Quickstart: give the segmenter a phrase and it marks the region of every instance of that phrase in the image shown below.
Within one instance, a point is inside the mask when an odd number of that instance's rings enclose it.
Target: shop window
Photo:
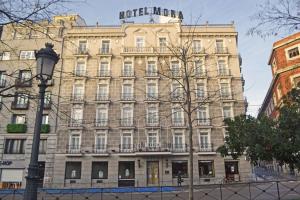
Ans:
[[[178,177],[179,174],[184,178],[188,177],[188,161],[173,161],[172,164],[172,177],[174,178]]]
[[[208,177],[214,177],[215,173],[214,175],[214,165],[213,161],[199,161],[199,174],[200,178],[203,177],[203,178]]]
[[[66,162],[65,175],[65,179],[80,179],[81,177],[81,162]]]
[[[107,179],[108,177],[108,162],[92,162],[92,179]]]
[[[119,163],[119,179],[134,179],[135,177],[135,172],[134,161],[122,161],[120,162]]]

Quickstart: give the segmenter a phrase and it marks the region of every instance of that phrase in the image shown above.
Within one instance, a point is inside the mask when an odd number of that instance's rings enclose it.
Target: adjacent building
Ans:
[[[35,115],[37,107],[38,83],[34,77],[36,66],[35,55],[34,51],[44,47],[46,42],[53,42],[56,53],[61,53],[62,47],[63,35],[66,29],[71,27],[71,24],[76,25],[84,24],[83,20],[78,16],[55,16],[51,22],[41,22],[41,24],[31,25],[10,25],[4,26],[1,37],[0,48],[1,53],[0,62],[0,89],[1,93],[0,100],[1,101],[0,120],[0,188],[16,188],[25,187],[25,183],[26,169],[29,163],[30,158],[35,119]],[[48,87],[46,91],[42,130],[40,145],[39,168],[40,166],[40,185],[43,185],[44,176],[53,176],[53,171],[54,155],[56,148],[57,112],[58,112],[59,95],[60,75],[62,67],[62,60],[57,63],[55,72],[52,80],[48,82]],[[4,89],[10,89],[3,92]]]
[[[175,48],[185,43],[192,45],[188,50],[193,103],[197,108],[193,116],[194,184],[211,183],[219,183],[225,179],[236,181],[248,180],[250,173],[250,165],[243,156],[238,160],[222,157],[216,153],[216,148],[223,144],[226,134],[223,119],[245,113],[245,102],[243,94],[243,79],[241,75],[241,60],[237,47],[237,33],[233,24],[215,25],[184,25],[179,22],[138,24],[130,23],[108,26],[87,26],[79,16],[57,16],[49,28],[55,30],[53,42],[57,53],[61,54],[60,62],[56,66],[56,73],[48,88],[49,109],[45,109],[44,130],[49,133],[42,135],[40,160],[41,164],[41,183],[46,187],[105,187],[177,185],[177,177],[180,173],[184,180],[183,184],[188,184],[188,134],[187,117],[181,106],[184,99],[182,88],[178,82],[183,64],[174,53]],[[36,104],[29,96],[37,92],[37,80],[32,80],[27,86],[13,88],[17,95],[12,98],[4,98],[0,117],[1,125],[0,143],[1,159],[4,164],[0,165],[2,187],[24,187],[26,170],[29,160]],[[50,38],[31,37],[32,34],[25,34],[29,38],[19,38],[12,34],[12,30],[5,27],[1,38],[16,48],[14,53],[2,46],[2,59],[0,63],[0,83],[4,88],[9,80],[13,84],[16,79],[9,76],[12,70],[17,71],[16,83],[27,84],[27,80],[34,75],[34,55],[32,51],[41,48]],[[12,104],[7,108],[3,105]]]
[[[273,47],[268,64],[271,66],[272,74],[273,78],[265,98],[263,102],[262,106],[259,111],[259,115],[265,114],[265,115],[273,118],[277,118],[279,114],[279,109],[283,104],[282,97],[288,93],[291,89],[299,84],[300,80],[300,57],[299,53],[300,49],[300,32],[294,34],[280,40],[274,43]]]

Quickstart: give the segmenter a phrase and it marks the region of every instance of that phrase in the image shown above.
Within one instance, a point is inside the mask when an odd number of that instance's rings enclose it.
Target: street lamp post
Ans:
[[[49,43],[45,43],[46,48],[43,48],[36,52],[35,55],[37,62],[37,74],[36,79],[40,80],[39,89],[39,96],[37,110],[34,130],[32,147],[30,163],[28,169],[28,176],[26,176],[26,186],[24,196],[24,200],[37,200],[37,191],[39,175],[38,162],[39,148],[40,138],[40,134],[42,122],[42,118],[44,106],[45,91],[47,87],[47,81],[52,79],[55,64],[59,61],[59,56],[53,49],[53,45]]]

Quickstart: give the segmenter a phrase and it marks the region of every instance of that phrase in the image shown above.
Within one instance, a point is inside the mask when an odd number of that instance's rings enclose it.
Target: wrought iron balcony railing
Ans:
[[[111,48],[100,48],[99,50],[99,54],[106,55],[112,54],[112,52]]]
[[[66,149],[66,153],[69,154],[80,154],[81,152],[81,145],[67,145]]]
[[[135,100],[134,94],[132,93],[121,93],[121,100],[124,101],[131,101]]]
[[[227,47],[217,47],[216,50],[216,54],[228,54],[229,52]]]
[[[95,122],[94,126],[95,124],[95,127],[104,127],[108,126],[108,119],[96,119]]]
[[[200,118],[202,119],[198,118],[200,119],[196,119],[197,125],[200,126],[210,126],[211,124],[211,119],[207,118]]]
[[[197,151],[200,152],[214,152],[214,147],[212,143],[201,143],[203,144],[199,144]]]
[[[26,102],[28,103],[20,103],[13,101],[11,104],[11,109],[18,109],[23,110],[21,109],[25,110],[29,108],[29,101]]]

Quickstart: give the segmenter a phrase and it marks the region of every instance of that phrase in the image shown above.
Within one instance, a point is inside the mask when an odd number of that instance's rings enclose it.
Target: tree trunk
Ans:
[[[189,129],[189,200],[193,200],[194,199],[193,196],[193,165],[193,135],[192,124],[191,115],[190,113],[188,117]]]

